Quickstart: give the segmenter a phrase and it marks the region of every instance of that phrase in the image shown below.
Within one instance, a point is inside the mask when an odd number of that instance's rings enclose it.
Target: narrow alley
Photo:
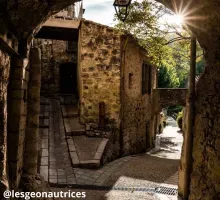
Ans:
[[[177,199],[178,168],[183,138],[182,134],[177,126],[176,121],[170,117],[167,118],[167,125],[163,131],[163,133],[157,136],[156,147],[149,152],[123,157],[106,164],[102,167],[97,169],[88,169],[76,167],[73,166],[71,155],[68,148],[68,137],[65,131],[65,124],[61,110],[60,100],[56,99],[42,99],[42,105],[43,107],[47,106],[49,110],[49,116],[47,120],[49,124],[47,128],[44,126],[40,129],[43,134],[41,149],[42,155],[40,165],[40,173],[45,179],[49,181],[53,191],[86,191],[86,199],[107,200],[119,199],[121,200],[136,199],[147,199],[151,200],[162,199]],[[40,116],[47,115],[46,109],[41,109],[43,113]],[[169,192],[165,195],[161,188],[161,187]],[[79,140],[83,136],[75,136],[75,138],[79,137]],[[98,148],[96,144],[95,146],[96,150]],[[47,130],[49,134],[46,134]],[[170,193],[172,195],[166,195]]]
[[[144,0],[140,1],[130,0],[68,0],[64,1],[56,0],[0,0],[0,7],[0,169],[0,199],[35,199],[45,200],[83,198],[90,200],[177,200],[220,200],[220,195],[220,42],[220,3],[216,0]],[[176,113],[177,125],[174,119],[167,117],[167,126],[163,129],[165,108],[169,108],[167,114]]]

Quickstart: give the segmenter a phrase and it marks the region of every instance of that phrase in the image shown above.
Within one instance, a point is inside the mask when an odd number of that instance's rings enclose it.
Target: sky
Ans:
[[[113,20],[114,18],[115,12],[114,5],[113,7],[114,0],[83,0],[83,6],[85,9],[84,18],[95,22],[113,27],[116,23],[117,22]],[[183,22],[182,21],[180,18],[172,15],[167,15],[159,20],[163,25],[165,22],[171,24],[176,24],[178,25]],[[142,0],[138,0],[140,1]]]
[[[106,25],[110,26],[114,26],[115,22],[113,21],[115,12],[115,10],[113,6],[114,0],[83,0],[84,8],[86,9],[84,14],[84,18],[92,21],[100,23]]]

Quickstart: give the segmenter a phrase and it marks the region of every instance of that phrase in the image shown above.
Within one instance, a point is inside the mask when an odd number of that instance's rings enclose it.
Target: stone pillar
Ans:
[[[7,167],[7,90],[8,82],[10,67],[10,56],[0,50],[0,194],[2,194],[8,187]]]
[[[39,130],[39,125],[40,103],[40,99],[41,77],[41,56],[40,49],[36,48],[31,48],[30,51],[30,58],[29,56],[30,64],[30,70],[29,68],[30,77],[28,85],[27,111],[27,126],[26,131],[25,146],[24,167],[24,173],[34,175],[37,173],[38,148]]]
[[[27,83],[29,74],[28,69],[28,60],[22,58],[12,57],[11,62],[11,68],[10,81],[8,89],[8,141],[8,151],[9,175],[11,183],[13,188],[17,188],[19,184],[22,173],[23,165],[24,141],[25,136],[26,120],[26,105]]]

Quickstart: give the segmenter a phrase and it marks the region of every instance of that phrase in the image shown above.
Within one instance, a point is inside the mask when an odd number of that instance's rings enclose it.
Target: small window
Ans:
[[[144,62],[143,61],[142,68],[142,92],[143,96],[145,94],[151,94],[151,66],[147,64]]]
[[[133,73],[129,73],[129,80],[127,81],[129,81],[128,85],[129,89],[132,89],[133,83]]]
[[[67,44],[67,51],[70,52],[77,52],[77,43],[74,41],[68,41]]]

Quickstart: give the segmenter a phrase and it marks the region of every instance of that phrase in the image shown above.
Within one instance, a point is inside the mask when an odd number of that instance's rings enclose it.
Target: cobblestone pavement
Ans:
[[[168,124],[164,133],[160,135],[160,146],[157,150],[159,149],[163,151],[153,151],[149,153],[121,158],[114,161],[97,170],[93,169],[72,168],[65,137],[65,132],[61,113],[59,100],[51,100],[50,108],[49,127],[48,138],[46,131],[42,143],[42,147],[41,170],[42,175],[48,174],[48,181],[51,183],[55,183],[53,190],[56,191],[86,191],[87,195],[86,199],[90,200],[111,200],[115,199],[120,200],[128,200],[132,199],[137,200],[141,199],[152,200],[160,199],[164,200],[177,198],[163,195],[156,195],[145,191],[123,191],[111,189],[111,186],[125,188],[138,188],[142,187],[147,188],[155,188],[165,183],[168,184],[172,184],[171,187],[176,186],[178,178],[179,152],[181,148],[180,136],[171,119],[171,125]],[[78,185],[84,187],[83,190],[72,189]],[[167,133],[171,130],[175,130],[177,132]],[[58,184],[61,188],[56,188],[56,184]],[[104,186],[108,189],[99,189]],[[67,188],[71,186],[72,188]]]
[[[42,139],[42,143],[40,169],[40,173],[44,178],[46,180],[53,184],[64,185],[80,184],[87,185],[94,185],[99,186],[104,184],[111,174],[117,170],[125,162],[129,161],[130,157],[125,157],[107,164],[100,169],[96,170],[90,169],[74,168],[72,167],[67,145],[65,132],[61,110],[60,104],[59,100],[55,99],[51,99],[49,109],[49,129],[47,128],[40,129]]]
[[[106,181],[108,180],[112,173],[116,172],[120,168],[127,162],[132,158],[130,157],[123,157],[125,158],[118,159],[112,162],[107,164],[100,169],[95,170],[91,169],[88,169],[74,168],[74,171],[76,179],[77,184],[92,185],[100,186],[105,185]]]
[[[60,104],[58,100],[52,98],[51,103],[50,109],[50,113],[49,140],[49,182],[51,183],[66,184],[72,184],[76,183],[74,172],[72,168],[67,146],[66,142],[65,133],[63,122],[63,120],[61,114]]]

